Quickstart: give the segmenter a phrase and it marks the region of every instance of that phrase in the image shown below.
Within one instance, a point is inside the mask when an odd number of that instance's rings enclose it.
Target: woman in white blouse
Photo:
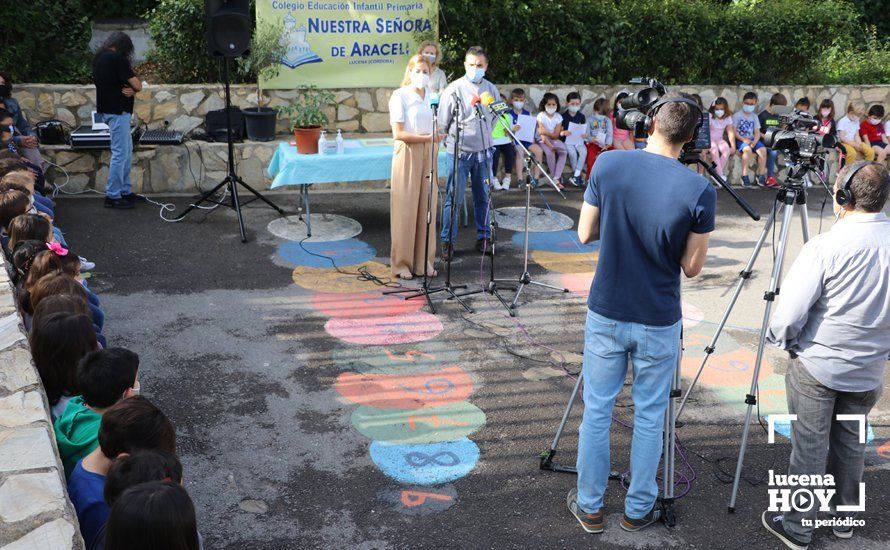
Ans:
[[[409,59],[402,85],[393,94],[389,102],[390,119],[394,142],[391,182],[391,253],[390,262],[393,275],[408,280],[423,273],[425,260],[429,276],[435,276],[436,230],[434,226],[430,228],[427,247],[425,243],[429,186],[433,184],[431,211],[436,211],[438,198],[436,164],[438,153],[438,143],[443,137],[434,132],[432,111],[426,96],[430,78],[431,66],[420,54]],[[435,150],[431,150],[431,142],[434,138],[437,143]],[[429,177],[432,166],[432,182]]]
[[[423,41],[420,45],[417,53],[422,56],[428,63],[430,67],[430,82],[427,87],[427,90],[432,93],[437,93],[441,94],[448,84],[445,72],[438,66],[441,61],[441,49],[439,43],[431,41]]]

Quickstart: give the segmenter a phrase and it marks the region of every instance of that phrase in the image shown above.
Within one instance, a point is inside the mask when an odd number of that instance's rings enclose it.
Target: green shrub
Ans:
[[[126,19],[141,18],[159,3],[158,0],[94,0],[85,2],[89,17],[94,20],[99,19]]]
[[[33,0],[8,7],[0,21],[0,71],[7,72],[14,82],[43,82],[72,83],[88,81],[90,77],[90,55],[88,46],[90,38],[90,23],[83,6],[80,1],[62,2],[55,0]]]
[[[864,45],[861,38],[850,37],[846,40],[840,40],[831,47],[827,49],[819,66],[820,71],[816,76],[816,80],[839,84],[854,84],[866,82],[875,83],[890,83],[890,42],[886,39],[880,40],[876,29],[872,28],[867,35],[867,39]]]
[[[163,81],[179,83],[214,82],[219,81],[219,60],[208,56],[205,39],[204,0],[161,0],[149,14],[149,30],[155,46],[148,54],[148,61],[153,63],[157,74]]]

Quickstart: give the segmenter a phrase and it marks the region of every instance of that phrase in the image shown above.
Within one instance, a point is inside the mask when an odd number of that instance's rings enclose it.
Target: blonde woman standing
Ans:
[[[389,103],[390,119],[394,142],[391,183],[391,269],[394,276],[408,280],[424,273],[424,260],[429,276],[436,276],[434,266],[437,234],[434,226],[430,228],[428,243],[423,240],[427,234],[426,225],[430,185],[433,185],[431,210],[435,212],[438,198],[436,164],[439,144],[431,151],[431,141],[434,137],[433,114],[426,97],[430,78],[431,66],[420,54],[409,58],[402,86],[393,93]],[[441,141],[441,136],[435,135],[436,142]],[[432,166],[432,181],[428,178]]]
[[[427,87],[428,92],[441,94],[448,84],[445,72],[438,66],[442,59],[441,48],[439,43],[431,41],[423,41],[420,45],[417,53],[422,56],[426,60],[430,67],[430,82]]]

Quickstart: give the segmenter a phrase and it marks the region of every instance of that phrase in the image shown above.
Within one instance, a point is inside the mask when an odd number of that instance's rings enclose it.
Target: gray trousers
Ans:
[[[857,422],[835,420],[838,414],[868,415],[882,393],[882,386],[863,392],[845,392],[833,390],[823,385],[810,374],[798,359],[794,359],[786,375],[786,390],[789,413],[797,415],[797,420],[791,422],[791,434],[792,450],[789,467],[789,474],[830,474],[834,477],[836,493],[830,502],[830,516],[838,518],[850,517],[856,514],[849,512],[837,512],[835,507],[839,505],[855,505],[859,503],[859,485],[864,467],[865,444],[860,443],[859,426]],[[783,525],[786,532],[802,542],[809,543],[812,537],[818,505],[807,512],[792,511],[783,513]],[[806,526],[801,523],[803,519],[809,520]]]

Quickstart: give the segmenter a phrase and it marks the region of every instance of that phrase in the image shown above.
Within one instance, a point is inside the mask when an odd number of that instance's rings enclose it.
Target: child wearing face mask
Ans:
[[[430,41],[422,41],[416,54],[421,55],[427,62],[431,69],[430,80],[427,89],[428,92],[441,94],[448,84],[446,74],[439,66],[442,57],[441,48],[438,42]]]
[[[752,187],[748,174],[748,164],[753,157],[757,158],[756,181],[759,186],[766,186],[766,149],[761,140],[761,127],[759,117],[754,114],[757,106],[757,95],[753,92],[747,92],[743,97],[743,103],[742,110],[732,115],[733,128],[735,135],[737,149],[742,155],[742,186],[746,188]]]
[[[718,174],[724,179],[726,178],[726,165],[730,156],[735,149],[735,135],[733,129],[732,114],[729,108],[727,100],[723,97],[717,97],[709,109],[709,126],[711,146],[710,155],[716,165]]]
[[[593,112],[588,119],[588,125],[586,143],[587,154],[586,161],[586,174],[590,174],[594,163],[598,155],[602,152],[611,149],[613,141],[613,134],[612,119],[608,116],[610,111],[607,99],[602,96],[594,101],[593,106]]]
[[[511,91],[510,100],[511,109],[508,113],[511,119],[513,125],[512,130],[514,133],[520,130],[520,126],[517,124],[519,115],[530,115],[529,111],[525,109],[526,96],[523,88],[516,88]],[[515,163],[515,171],[517,175],[518,181],[522,181],[524,177],[524,151],[516,144],[514,153]],[[529,142],[523,141],[522,144],[535,158],[539,163],[543,161],[543,152],[540,146],[535,142]],[[500,182],[502,189],[509,189],[510,181],[505,176],[505,181]],[[535,167],[533,173],[535,177],[541,177],[537,167]]]
[[[539,105],[539,112],[537,116],[538,130],[541,140],[541,144],[551,176],[557,182],[557,186],[562,189],[561,179],[567,157],[567,150],[565,144],[559,139],[568,133],[563,128],[563,117],[558,113],[560,106],[558,98],[554,93],[545,93]]]
[[[851,164],[856,161],[862,159],[869,161],[875,161],[875,152],[869,143],[862,141],[860,134],[860,119],[862,115],[862,110],[858,108],[856,104],[850,102],[847,107],[846,116],[840,119],[837,124],[838,136],[846,154],[845,159],[846,164]]]
[[[832,135],[836,136],[837,132],[837,124],[835,120],[835,107],[833,101],[830,99],[825,99],[820,102],[818,113],[819,123],[818,135]]]
[[[875,153],[875,161],[882,164],[884,163],[890,151],[890,140],[884,130],[883,119],[885,113],[883,105],[877,104],[870,107],[868,111],[868,118],[860,124],[860,136],[864,142],[870,144]]]
[[[568,160],[573,171],[573,175],[569,181],[574,187],[583,187],[584,183],[581,174],[586,162],[587,148],[583,142],[576,145],[566,145]],[[564,132],[561,141],[565,142],[565,137],[569,136],[568,125],[572,123],[586,125],[586,118],[584,114],[580,112],[581,108],[581,97],[579,93],[573,91],[568,94],[566,98],[566,111],[562,113]],[[585,132],[581,137],[584,141],[589,137]]]

